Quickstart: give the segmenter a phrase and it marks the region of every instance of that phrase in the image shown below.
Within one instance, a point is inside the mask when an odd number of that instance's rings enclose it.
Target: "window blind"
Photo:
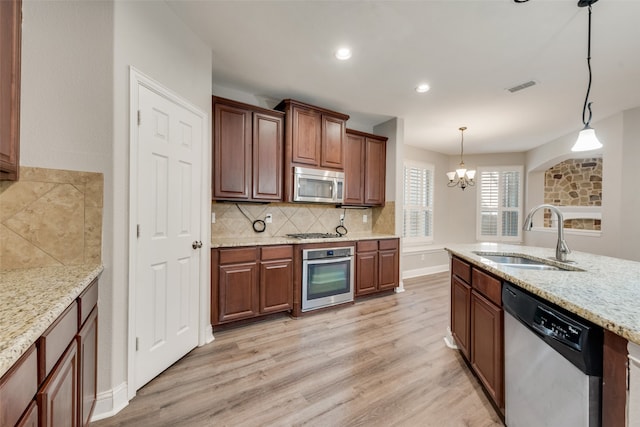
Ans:
[[[513,168],[491,168],[484,170],[479,170],[479,184],[478,201],[479,213],[477,230],[478,240],[505,241],[519,241],[521,237],[520,225],[522,216],[522,166]]]
[[[425,164],[421,165],[417,164],[405,164],[404,171],[404,176],[403,237],[408,238],[412,238],[425,240],[432,237],[433,233],[433,193],[434,189],[433,174],[433,166]]]

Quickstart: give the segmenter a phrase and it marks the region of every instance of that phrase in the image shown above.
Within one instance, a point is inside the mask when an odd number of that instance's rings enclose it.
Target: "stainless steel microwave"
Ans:
[[[339,204],[343,202],[344,196],[344,172],[308,168],[294,167],[294,202],[334,203]]]

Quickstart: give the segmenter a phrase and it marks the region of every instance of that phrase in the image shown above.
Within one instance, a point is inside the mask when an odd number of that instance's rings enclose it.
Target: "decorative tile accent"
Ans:
[[[103,187],[103,175],[99,173],[82,172],[26,167],[20,167],[20,182],[0,182],[0,269],[13,269],[65,265],[95,264],[101,262]]]
[[[603,163],[602,158],[586,158],[584,159],[569,159],[550,168],[545,172],[544,202],[558,206],[601,206],[602,200],[602,189]],[[601,230],[601,219],[572,219],[565,221],[565,228],[573,228],[589,230]],[[544,227],[551,227],[551,212],[545,209],[544,218]]]
[[[287,203],[254,204],[244,203],[237,204],[249,217],[251,221],[242,215],[234,203],[220,203],[212,202],[212,211],[216,216],[216,223],[212,224],[212,239],[240,237],[281,237],[287,234],[310,232],[329,233],[334,233],[336,228],[340,223],[340,214],[345,213],[344,225],[350,233],[372,233],[372,208],[350,209],[337,208],[332,205]],[[265,233],[257,233],[253,231],[251,222],[257,219],[263,220],[268,212],[272,215],[272,223],[266,225]],[[362,222],[362,214],[367,214],[370,220],[366,223]]]

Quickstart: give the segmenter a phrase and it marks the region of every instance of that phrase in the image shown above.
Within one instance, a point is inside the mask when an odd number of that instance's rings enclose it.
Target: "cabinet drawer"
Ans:
[[[289,259],[293,257],[293,247],[290,245],[286,245],[284,246],[273,246],[265,247],[261,248],[261,260]]]
[[[249,248],[225,249],[220,249],[219,254],[219,262],[221,265],[234,263],[249,262],[256,261],[257,259],[258,252],[256,247]]]
[[[71,342],[78,331],[78,316],[77,303],[74,301],[67,309],[43,334],[38,341],[38,376],[39,384],[43,382]]]
[[[471,282],[471,265],[459,259],[454,257],[452,260],[452,273],[460,278],[470,284]]]
[[[377,251],[378,249],[378,241],[376,240],[366,240],[362,241],[358,241],[357,243],[356,250],[358,252],[362,252]]]
[[[473,267],[472,276],[472,287],[485,296],[496,305],[501,306],[501,282],[500,280],[481,271]]]
[[[98,283],[97,278],[82,292],[78,298],[78,328],[79,330],[97,303],[98,297]]]
[[[379,240],[379,249],[382,250],[389,250],[398,249],[399,244],[399,240],[397,239],[387,239],[383,240]]]
[[[34,398],[38,388],[37,367],[37,354],[35,345],[31,347],[2,378],[0,381],[0,426],[14,426],[30,403]]]

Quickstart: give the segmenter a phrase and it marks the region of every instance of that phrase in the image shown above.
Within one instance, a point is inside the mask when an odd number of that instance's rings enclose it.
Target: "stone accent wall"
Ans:
[[[371,233],[374,219],[371,208],[361,209],[349,209],[337,208],[333,205],[286,203],[254,204],[246,203],[238,203],[239,206],[252,221],[246,219],[234,203],[220,203],[212,202],[212,211],[216,216],[216,222],[211,225],[212,238],[249,237],[257,234],[252,227],[253,220],[259,219],[263,220],[268,212],[272,215],[272,223],[266,225],[266,232],[260,233],[261,237],[285,236],[286,234],[301,233],[335,233],[335,229],[340,223],[340,214],[345,213],[344,224],[349,233]],[[369,219],[367,223],[362,223],[362,217],[365,213]]]
[[[601,206],[602,200],[602,173],[603,165],[602,158],[587,158],[583,159],[570,159],[553,166],[545,172],[545,187],[544,202],[558,206]],[[565,221],[565,228],[592,230],[601,230],[601,219],[571,219]],[[544,223],[545,227],[551,226],[551,213],[547,210],[544,215]]]
[[[101,264],[103,189],[103,174],[94,173],[26,167],[20,167],[20,182],[0,181],[0,269],[14,269],[64,265]]]

